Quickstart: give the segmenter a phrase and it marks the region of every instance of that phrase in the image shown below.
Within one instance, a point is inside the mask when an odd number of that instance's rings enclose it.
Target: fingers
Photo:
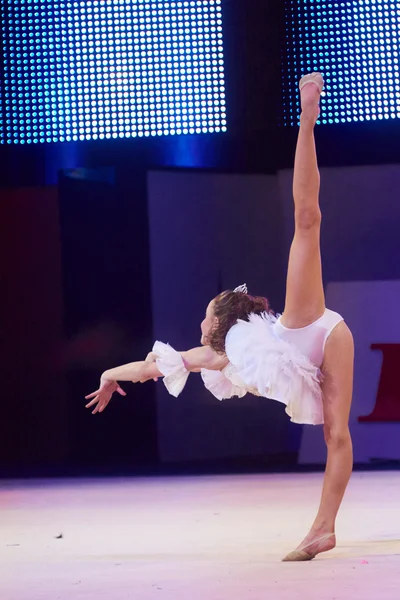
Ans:
[[[105,403],[104,401],[99,401],[97,405],[93,411],[92,412],[93,415],[98,413],[103,411],[108,402]]]
[[[110,400],[111,399],[105,400],[100,400],[100,397],[98,396],[91,402],[87,405],[86,404],[86,408],[92,407],[97,401],[97,405],[92,412],[93,415],[104,411],[104,410],[107,406]]]
[[[91,394],[86,396],[85,397],[86,400],[88,400],[92,398],[93,398],[99,394],[100,390],[99,388],[98,390],[97,390]]]
[[[116,390],[120,395],[125,396],[126,396],[126,392],[118,385],[116,389]]]
[[[99,413],[103,412],[104,410],[107,406],[109,402],[109,400],[106,401],[98,404],[96,408],[93,412],[92,414]]]
[[[99,401],[100,397],[98,394],[93,400],[86,405],[86,408],[89,408],[96,404]],[[87,400],[90,397],[86,397]],[[92,396],[93,395],[89,396],[92,397]]]
[[[96,405],[93,411],[92,410],[92,414],[96,414],[102,412],[106,407],[110,401],[111,399],[111,394],[109,397],[99,394],[97,394],[86,406],[86,408],[90,408]],[[124,391],[120,388],[120,393],[122,392],[121,396],[122,395],[126,395]],[[89,396],[91,397],[94,395],[92,394]]]

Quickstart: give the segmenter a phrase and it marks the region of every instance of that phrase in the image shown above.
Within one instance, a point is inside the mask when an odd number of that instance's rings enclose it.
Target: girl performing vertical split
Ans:
[[[279,319],[271,312],[267,299],[249,296],[245,286],[221,293],[208,304],[205,318],[201,325],[201,347],[179,353],[167,345],[157,341],[146,360],[111,369],[102,375],[99,389],[88,397],[88,408],[95,407],[92,413],[103,412],[115,391],[125,396],[117,381],[142,382],[163,377],[168,391],[176,397],[182,391],[190,372],[200,372],[206,388],[220,400],[250,393],[279,401],[286,406],[286,411],[293,422],[314,425],[323,424],[327,451],[327,463],[319,509],[310,531],[298,548],[285,557],[283,561],[306,561],[335,547],[335,521],[352,469],[352,445],[348,424],[352,392],[354,346],[352,334],[340,315],[326,308],[323,287],[320,250],[320,235],[321,215],[319,204],[320,182],[314,136],[314,127],[319,115],[319,101],[324,83],[321,74],[315,73],[303,77],[300,83],[302,113],[295,160],[293,189],[294,199],[295,233],[289,256],[285,309]]]

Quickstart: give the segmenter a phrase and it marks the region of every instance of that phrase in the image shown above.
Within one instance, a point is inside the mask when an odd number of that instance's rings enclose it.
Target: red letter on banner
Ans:
[[[372,350],[380,350],[383,355],[383,359],[375,407],[370,415],[357,418],[359,422],[400,422],[400,344],[374,344],[370,346]]]

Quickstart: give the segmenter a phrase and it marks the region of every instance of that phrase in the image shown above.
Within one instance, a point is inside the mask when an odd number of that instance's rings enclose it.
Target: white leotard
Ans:
[[[322,366],[325,346],[327,340],[333,330],[343,319],[341,315],[331,310],[326,309],[323,315],[316,321],[306,327],[295,329],[291,329],[284,326],[281,322],[282,317],[279,317],[274,326],[275,331],[280,338],[296,346],[301,353],[308,358],[313,364],[319,368]]]

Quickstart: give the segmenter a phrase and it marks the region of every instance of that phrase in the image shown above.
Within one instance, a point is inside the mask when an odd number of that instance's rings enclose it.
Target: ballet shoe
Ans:
[[[299,87],[300,91],[307,85],[311,83],[315,84],[317,87],[319,91],[320,95],[324,95],[324,80],[322,75],[318,72],[314,72],[306,75],[301,79],[299,83]]]
[[[324,541],[335,535],[334,533],[330,533],[319,538],[313,541],[301,548],[290,552],[287,556],[282,559],[283,562],[295,562],[310,561],[314,559],[317,554],[333,549],[332,548],[328,548],[325,550],[318,551],[313,553],[307,552],[306,549]]]

